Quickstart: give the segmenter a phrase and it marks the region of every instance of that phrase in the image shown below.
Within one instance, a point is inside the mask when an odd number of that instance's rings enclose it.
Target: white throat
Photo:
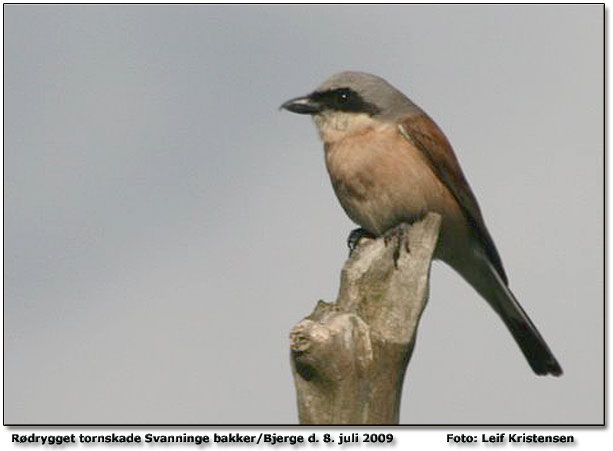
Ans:
[[[326,143],[333,143],[341,140],[348,136],[363,133],[367,131],[381,126],[380,122],[373,119],[366,113],[353,113],[333,111],[327,111],[312,116],[322,140]]]

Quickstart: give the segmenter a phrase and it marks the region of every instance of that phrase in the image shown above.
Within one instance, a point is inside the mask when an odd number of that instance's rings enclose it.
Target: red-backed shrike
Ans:
[[[362,234],[381,236],[403,222],[413,222],[430,211],[440,213],[442,221],[435,257],[448,263],[483,296],[504,321],[536,374],[560,376],[563,371],[549,348],[510,290],[501,259],[485,224],[476,199],[462,171],[450,144],[441,130],[429,116],[403,94],[380,77],[360,72],[342,72],[331,77],[309,95],[289,100],[281,106],[291,112],[312,115],[324,145],[326,165],[337,197],[348,216],[363,229],[349,237],[352,244]]]

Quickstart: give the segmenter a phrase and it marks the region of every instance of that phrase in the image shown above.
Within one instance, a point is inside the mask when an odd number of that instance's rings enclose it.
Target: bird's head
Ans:
[[[383,79],[377,76],[362,72],[342,72],[332,76],[323,83],[314,91],[308,95],[292,99],[284,103],[281,108],[295,113],[312,115],[318,129],[323,140],[327,142],[338,140],[349,134],[360,133],[369,128],[384,126],[406,115],[417,108],[407,97]]]

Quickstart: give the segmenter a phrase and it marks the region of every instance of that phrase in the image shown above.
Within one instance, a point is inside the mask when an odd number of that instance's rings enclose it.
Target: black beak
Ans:
[[[322,105],[315,101],[309,96],[305,96],[292,99],[282,104],[280,108],[285,109],[291,112],[299,114],[316,114],[322,111]]]

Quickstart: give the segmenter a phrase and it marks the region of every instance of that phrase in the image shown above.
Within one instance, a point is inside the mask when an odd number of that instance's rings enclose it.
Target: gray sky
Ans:
[[[324,168],[322,147],[308,119],[277,110],[285,99],[307,93],[334,72],[347,69],[368,71],[383,76],[431,114],[452,142],[502,256],[514,292],[552,348],[566,373],[560,379],[535,377],[501,321],[460,277],[440,262],[433,265],[430,300],[421,324],[403,393],[402,423],[591,423],[603,421],[603,63],[602,6],[445,6],[74,6],[6,5],[4,27],[5,359],[5,423],[296,423],[294,388],[288,361],[288,331],[322,299],[334,300],[351,224],[336,201]]]

